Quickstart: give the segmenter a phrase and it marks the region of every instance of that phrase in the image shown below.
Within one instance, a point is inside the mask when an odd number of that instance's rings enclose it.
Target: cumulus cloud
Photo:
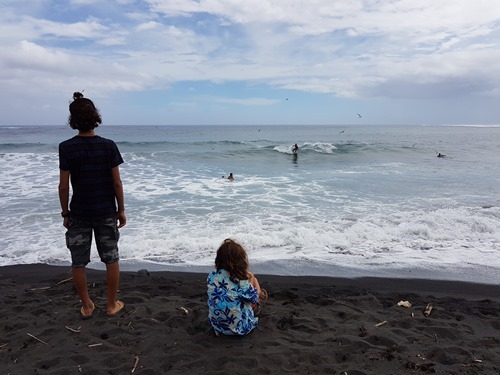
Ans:
[[[265,0],[253,3],[230,0],[172,1],[168,0],[148,0],[151,10],[171,18],[206,15],[215,18],[211,21],[230,28],[243,39],[227,51],[226,55],[237,56],[237,64],[245,73],[253,71],[255,80],[266,79],[257,71],[272,73],[271,82],[279,82],[280,87],[334,94],[338,96],[357,97],[381,92],[377,88],[393,86],[385,95],[412,97],[412,92],[407,85],[399,85],[398,82],[415,80],[421,88],[415,96],[420,97],[426,83],[431,94],[436,95],[435,85],[439,83],[457,88],[455,80],[459,74],[467,75],[472,82],[485,64],[490,65],[495,61],[498,47],[491,45],[482,47],[489,53],[479,55],[472,51],[480,39],[497,38],[500,18],[500,8],[493,6],[493,1],[483,0],[478,2],[443,0],[439,1],[425,0],[417,2],[405,0],[393,1],[360,0],[351,2],[314,0],[307,2],[299,0]],[[234,79],[229,65],[227,79]],[[207,70],[217,75],[217,69],[209,66]],[[473,90],[480,89],[474,85],[466,87]],[[455,89],[455,95],[465,92]]]
[[[46,89],[56,91],[69,82],[73,85],[84,79],[102,89],[103,96],[116,90],[135,91],[166,88],[177,82],[241,82],[301,92],[327,94],[340,98],[409,98],[487,95],[497,96],[500,77],[497,61],[500,54],[500,8],[495,0],[390,0],[309,0],[261,0],[257,2],[234,0],[113,0],[105,4],[92,0],[73,0],[63,4],[54,0],[46,0],[30,8],[23,2],[8,1],[0,9],[0,45],[1,87],[12,92],[19,89],[24,75],[27,83],[42,77],[48,80]],[[272,99],[254,97],[250,99],[231,99],[233,104],[272,105]]]

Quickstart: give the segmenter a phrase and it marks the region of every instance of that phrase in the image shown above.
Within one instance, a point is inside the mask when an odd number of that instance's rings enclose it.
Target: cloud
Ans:
[[[364,1],[341,2],[316,0],[308,2],[297,0],[277,1],[265,0],[253,3],[228,0],[186,1],[148,0],[151,9],[168,17],[192,17],[206,14],[224,22],[237,30],[243,37],[242,48],[236,52],[239,60],[234,63],[246,72],[253,72],[255,80],[266,79],[252,68],[259,66],[260,73],[271,72],[275,77],[269,82],[276,83],[281,87],[324,93],[331,93],[341,97],[356,97],[379,91],[376,86],[385,87],[389,84],[394,87],[386,96],[412,96],[408,86],[396,84],[408,77],[417,81],[423,90],[422,82],[430,82],[429,91],[436,94],[435,85],[441,82],[445,85],[454,80],[457,72],[475,78],[482,65],[494,63],[499,47],[491,45],[482,47],[489,53],[472,55],[471,45],[477,45],[478,37],[497,37],[500,13],[491,1],[470,2],[466,1]],[[206,70],[217,76],[217,69],[208,65]],[[231,64],[229,64],[227,78],[231,79]],[[477,91],[476,84],[468,88]],[[457,95],[466,91],[458,90]],[[458,87],[452,82],[451,87]]]
[[[153,21],[149,21],[149,22],[142,23],[137,26],[136,25],[136,30],[139,31],[149,30],[154,29],[160,26],[161,25],[157,22]]]
[[[1,43],[9,43],[21,40],[40,41],[50,44],[62,40],[87,40],[91,41],[101,38],[108,37],[111,31],[109,27],[101,24],[95,18],[89,18],[84,21],[69,23],[58,22],[45,19],[39,19],[29,16],[22,16],[18,18],[8,19],[8,22],[0,22],[0,30],[1,34],[0,39]]]
[[[10,48],[3,53],[0,62],[1,69],[0,79],[10,86],[16,88],[22,87],[22,92],[37,91],[69,91],[76,87],[92,87],[96,90],[100,89],[104,92],[141,90],[151,85],[152,77],[145,73],[136,72],[116,63],[110,64],[104,64],[97,59],[72,54],[64,50],[47,48],[28,41],[21,41],[17,46]]]
[[[53,0],[46,0],[30,5],[25,2],[7,1],[0,6],[0,68],[0,85],[6,91],[22,95],[20,87],[37,82],[53,93],[73,87],[94,86],[104,96],[120,91],[134,92],[169,88],[177,82],[213,82],[219,85],[245,81],[243,86],[262,85],[271,88],[360,100],[370,98],[408,99],[489,96],[499,96],[500,72],[497,62],[500,55],[500,9],[494,0],[390,0],[262,0],[255,2],[232,0],[115,0],[104,3],[91,0],[75,0],[63,3]],[[237,105],[268,105],[274,102],[260,94],[246,99],[239,95],[221,95],[218,100]]]

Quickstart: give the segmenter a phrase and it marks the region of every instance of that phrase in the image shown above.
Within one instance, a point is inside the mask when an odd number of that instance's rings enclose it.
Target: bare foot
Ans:
[[[111,308],[109,306],[107,309],[107,315],[110,317],[114,316],[124,308],[124,303],[121,301],[117,300]]]

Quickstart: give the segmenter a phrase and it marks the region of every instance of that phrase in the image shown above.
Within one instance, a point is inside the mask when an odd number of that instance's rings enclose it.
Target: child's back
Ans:
[[[229,272],[224,269],[219,269],[218,271],[214,271],[209,274],[207,280],[208,305],[209,313],[209,321],[216,333],[231,335],[246,335],[258,326],[258,319],[254,314],[253,307],[258,301],[258,291],[250,284],[249,280],[233,280]]]

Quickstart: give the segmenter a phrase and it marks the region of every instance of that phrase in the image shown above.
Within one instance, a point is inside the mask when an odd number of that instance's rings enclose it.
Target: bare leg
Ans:
[[[114,315],[124,307],[124,303],[116,299],[118,291],[119,281],[120,276],[119,262],[114,263],[106,265],[106,278],[108,291],[107,298],[107,315]]]
[[[86,267],[75,267],[77,268],[72,268],[72,272],[74,284],[83,306],[81,311],[83,316],[86,317],[92,315],[94,309],[94,305],[88,293],[86,273]]]

